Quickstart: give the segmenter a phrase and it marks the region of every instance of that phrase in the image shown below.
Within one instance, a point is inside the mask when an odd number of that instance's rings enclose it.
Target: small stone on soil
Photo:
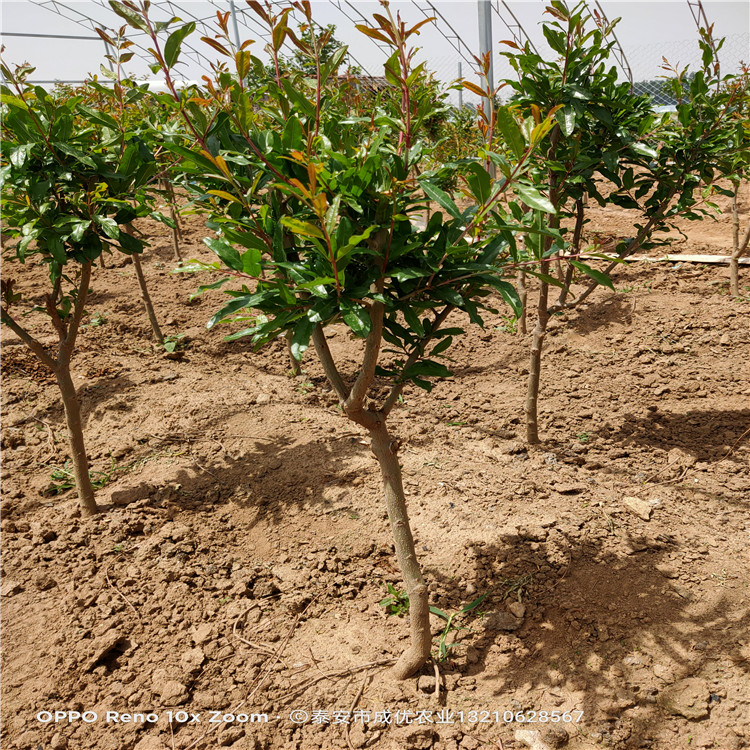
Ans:
[[[551,746],[544,742],[541,737],[541,733],[537,730],[525,730],[521,729],[515,731],[514,737],[516,741],[533,750],[552,750]]]
[[[657,703],[667,712],[674,715],[679,715],[691,720],[699,720],[709,717],[708,705],[710,693],[707,683],[703,680],[696,678],[688,678],[679,681],[663,690],[657,697]]]
[[[651,504],[639,498],[632,496],[627,496],[622,499],[622,503],[629,511],[645,521],[649,521],[653,508]]]
[[[486,620],[485,626],[487,630],[499,630],[511,632],[520,628],[523,623],[523,619],[515,616],[510,612],[498,611],[499,612],[489,613]]]
[[[0,596],[5,597],[11,597],[23,591],[23,586],[19,582],[11,580],[6,579],[0,587]]]

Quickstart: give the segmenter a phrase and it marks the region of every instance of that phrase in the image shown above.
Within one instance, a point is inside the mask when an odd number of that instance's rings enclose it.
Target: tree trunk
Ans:
[[[517,334],[523,336],[527,334],[527,292],[526,273],[522,268],[518,268],[516,276],[516,286],[521,304],[521,312],[519,316],[518,323]]]
[[[527,441],[530,445],[540,443],[538,425],[538,401],[543,344],[550,315],[548,308],[549,284],[541,279],[537,311],[537,318],[531,344],[527,397],[525,407]],[[557,175],[549,169],[548,173],[549,195],[550,202],[557,208],[559,201]],[[546,237],[543,247],[544,251],[541,255],[540,268],[542,274],[549,275],[551,262],[543,259],[552,246],[552,238]],[[550,146],[547,157],[553,161],[560,134],[560,125],[555,125],[550,136]],[[547,214],[547,223],[550,228],[559,229],[560,223],[559,214]],[[561,266],[558,272],[562,273]]]
[[[61,362],[55,370],[55,374],[62,399],[66,418],[73,470],[82,512],[84,516],[93,516],[99,512],[89,474],[89,465],[85,445],[80,412],[80,406],[75,388],[70,373],[69,364]]]
[[[157,319],[150,296],[143,271],[139,255],[136,253],[132,254],[133,263],[140,288],[141,296],[149,318],[153,333],[160,347],[164,345],[164,338]]]
[[[730,262],[730,294],[734,297],[739,297],[739,264],[738,260],[739,238],[738,191],[739,193],[739,186],[738,184],[732,197],[732,237],[733,241]]]
[[[526,403],[525,407],[527,442],[532,445],[540,443],[538,425],[538,402],[541,368],[541,361],[543,345],[549,319],[549,315],[547,307],[549,286],[547,282],[541,281],[537,313],[537,319],[531,342],[529,372]],[[542,262],[542,272],[547,274],[549,262]]]
[[[393,675],[398,679],[405,679],[417,672],[429,659],[432,640],[429,618],[428,588],[425,582],[418,562],[408,516],[402,481],[400,465],[396,454],[397,444],[388,433],[384,422],[378,421],[370,428],[371,446],[380,466],[385,493],[385,499],[397,556],[409,598],[409,610],[411,634],[411,645],[401,656],[393,669]]]
[[[181,233],[179,227],[178,215],[176,209],[176,200],[174,190],[171,184],[168,180],[164,179],[162,183],[167,196],[167,200],[170,216],[175,225],[171,229],[172,235],[173,249],[175,260],[182,263],[183,259],[180,250],[180,245]]]
[[[732,201],[732,220],[733,240],[732,253],[730,259],[730,295],[736,298],[740,297],[739,278],[739,260],[744,254],[750,242],[750,223],[741,241],[739,234],[740,228],[738,206],[738,196],[741,183],[735,191]]]

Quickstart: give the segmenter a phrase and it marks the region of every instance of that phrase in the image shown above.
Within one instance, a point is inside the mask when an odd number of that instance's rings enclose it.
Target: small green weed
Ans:
[[[391,583],[386,583],[386,588],[389,595],[380,601],[378,605],[385,608],[387,614],[401,617],[408,613],[409,609],[409,598],[406,592],[397,590]]]
[[[45,492],[46,495],[51,496],[62,494],[75,487],[75,480],[70,460],[67,460],[63,467],[54,467],[50,475],[52,482]],[[115,465],[114,459],[112,459],[111,468],[107,471],[90,471],[89,476],[94,490],[98,490],[106,486],[112,479],[115,473],[124,470],[124,467],[119,467]]]
[[[447,639],[450,633],[462,630],[472,630],[468,626],[455,624],[456,619],[464,616],[474,611],[485,599],[490,592],[486,592],[459,610],[450,614],[448,614],[436,607],[430,606],[430,612],[444,620],[446,624],[440,636],[438,651],[438,661],[444,661],[447,657],[449,649],[455,647],[455,643],[447,644]]]
[[[99,327],[107,323],[108,321],[107,317],[101,313],[95,313],[91,318],[89,322],[81,325],[81,328],[94,327]]]
[[[583,432],[576,435],[577,439],[582,443],[587,443],[590,441],[591,437],[587,432]]]
[[[185,337],[184,333],[175,334],[175,335],[169,335],[164,338],[164,350],[169,353],[172,353],[183,350],[187,348],[187,342],[180,341]]]
[[[518,319],[512,316],[501,316],[503,322],[495,327],[495,331],[496,330],[515,335],[517,332]]]
[[[501,578],[498,582],[498,586],[505,588],[502,599],[504,600],[514,595],[520,603],[523,594],[533,578],[534,573],[529,573],[515,578]]]

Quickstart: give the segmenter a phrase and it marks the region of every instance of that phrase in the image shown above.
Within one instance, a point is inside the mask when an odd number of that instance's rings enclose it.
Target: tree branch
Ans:
[[[375,301],[371,304],[370,313],[371,330],[367,337],[363,359],[362,366],[353,386],[343,406],[345,413],[362,411],[365,397],[374,377],[379,356],[382,339],[384,308],[383,303]]]
[[[1,309],[1,317],[2,323],[8,326],[29,348],[43,364],[53,372],[57,369],[58,363],[44,348],[41,343],[34,338],[12,318],[5,308]]]
[[[748,247],[750,243],[750,225],[749,223],[747,229],[742,240],[738,245],[737,249],[733,256],[738,259],[743,256]]]
[[[619,264],[620,260],[624,259],[631,255],[638,250],[643,242],[650,233],[655,224],[661,220],[671,201],[678,189],[676,187],[671,190],[669,194],[662,203],[657,211],[650,219],[628,246],[620,255],[618,260],[610,263],[603,273],[608,274]],[[575,307],[586,299],[599,286],[599,282],[594,280],[589,285],[583,293],[570,302],[562,304],[558,303],[548,308],[548,314],[551,315],[557,312]]]
[[[433,336],[453,309],[455,309],[453,305],[448,305],[436,316],[433,327],[429,336],[424,336],[416,343],[413,351],[402,368],[402,374],[410,367],[417,362],[420,357],[423,356],[423,347]],[[382,408],[379,411],[386,416],[389,414],[402,392],[405,384],[403,381],[394,385],[384,403]]]
[[[345,402],[349,396],[349,390],[336,366],[330,351],[324,330],[321,324],[317,324],[313,331],[312,338],[315,348],[324,370],[325,375],[336,392],[341,402]]]
[[[90,262],[82,265],[81,275],[74,307],[66,337],[61,343],[60,348],[60,360],[69,363],[75,343],[88,294],[91,276],[92,264]]]

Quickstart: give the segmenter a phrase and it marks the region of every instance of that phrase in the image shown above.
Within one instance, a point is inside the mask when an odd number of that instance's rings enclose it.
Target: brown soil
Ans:
[[[541,398],[542,447],[528,450],[521,438],[528,342],[510,332],[507,317],[488,315],[485,330],[473,328],[453,351],[455,378],[438,383],[432,394],[409,390],[394,415],[416,541],[435,605],[450,614],[487,593],[478,608],[454,622],[469,628],[450,632],[436,697],[433,665],[406,683],[392,683],[378,664],[400,653],[407,637],[407,622],[379,605],[388,582],[400,589],[375,462],[357,429],[344,420],[311,352],[301,376],[292,379],[282,341],[256,354],[246,342],[226,343],[204,325],[224,295],[214,291],[189,303],[188,296],[205,277],[169,275],[172,265],[167,228],[145,226],[154,240],[143,261],[165,334],[185,333],[184,350],[168,357],[153,347],[132,266],[121,261],[95,272],[87,322],[74,359],[88,442],[104,514],[82,521],[73,491],[63,489],[66,448],[62,410],[54,382],[7,330],[3,330],[2,687],[3,748],[13,749],[300,748],[521,748],[650,748],[660,750],[750,748],[750,621],[748,537],[750,493],[750,295],[739,301],[728,298],[726,266],[632,264],[615,272],[616,294],[600,288],[581,309],[553,319],[544,355]],[[720,222],[689,225],[685,252],[728,253],[731,238],[727,213]],[[632,234],[626,212],[595,213],[593,228],[608,236]],[[352,374],[357,344],[338,326],[331,343]],[[191,218],[184,256],[206,258],[201,221]],[[96,721],[38,721],[55,711],[97,712]],[[201,723],[168,723],[168,711],[197,715]],[[24,320],[49,343],[43,317],[32,314]],[[151,713],[159,719],[124,723],[122,713]],[[294,709],[308,712],[309,720],[297,726],[288,718]],[[268,714],[268,723],[242,721],[242,714]],[[24,269],[21,290],[42,273]],[[211,722],[212,712],[233,713],[235,720]],[[444,622],[433,617],[436,653]],[[22,276],[15,263],[6,260],[4,274]]]

